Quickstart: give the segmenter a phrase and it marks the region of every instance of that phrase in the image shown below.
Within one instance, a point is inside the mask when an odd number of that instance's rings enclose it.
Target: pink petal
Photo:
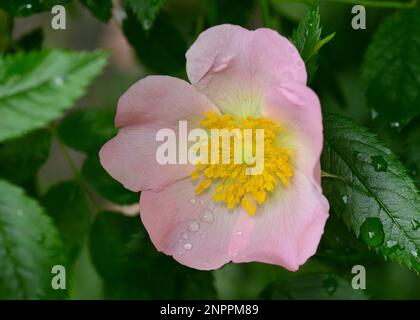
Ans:
[[[265,117],[277,120],[280,124],[285,126],[291,133],[292,137],[288,138],[286,143],[290,143],[291,148],[295,155],[296,162],[294,168],[309,177],[313,177],[315,183],[320,185],[320,170],[319,161],[323,145],[323,135],[322,116],[320,104],[318,97],[310,88],[295,82],[289,82],[279,86],[271,87],[267,93],[264,108],[262,113]]]
[[[119,100],[116,118],[116,124],[120,129],[119,134],[103,146],[100,152],[100,159],[102,165],[112,177],[120,182],[127,188],[133,191],[153,189],[158,190],[175,181],[187,177],[195,167],[189,164],[169,165],[160,165],[156,159],[156,149],[163,142],[156,142],[156,134],[159,129],[169,128],[178,133],[178,120],[188,120],[188,130],[194,129],[207,111],[216,109],[212,103],[192,86],[185,81],[170,77],[162,76],[150,76],[134,84]]]
[[[230,251],[238,252],[233,261],[238,263],[256,261],[280,265],[292,271],[296,270],[311,256],[315,253],[327,219],[329,206],[327,201],[322,195],[319,189],[308,179],[304,175],[297,173],[291,185],[283,192],[278,191],[276,195],[267,201],[263,210],[258,212],[253,218],[242,214],[234,229],[234,234],[241,233],[241,237],[237,237],[230,245]]]
[[[265,91],[270,85],[291,81],[295,81],[302,84],[306,83],[307,77],[304,64],[296,49],[287,39],[271,29],[258,29],[254,31],[250,31],[238,26],[230,25],[218,25],[203,32],[187,52],[187,71],[189,79],[196,87],[213,101],[221,110],[235,114],[241,109],[242,114],[258,114],[262,104],[262,98]]]
[[[228,211],[224,205],[216,204],[210,200],[211,192],[205,192],[199,197],[195,196],[196,183],[187,178],[169,186],[159,192],[147,191],[142,193],[140,201],[140,212],[142,221],[153,243],[158,250],[172,256],[180,263],[193,268],[204,270],[217,269],[232,259],[229,250],[229,245],[232,235],[235,222],[239,216],[239,209],[235,211]]]

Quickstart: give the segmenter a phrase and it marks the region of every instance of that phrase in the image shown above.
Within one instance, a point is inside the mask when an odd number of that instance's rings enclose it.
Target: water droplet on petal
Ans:
[[[189,238],[187,233],[186,232],[182,232],[181,235],[182,238],[184,239],[188,239]]]
[[[193,247],[191,243],[187,243],[184,245],[184,249],[187,250],[191,250],[192,248]]]
[[[195,221],[191,221],[193,222],[190,222],[188,226],[188,230],[191,232],[196,232],[198,231],[200,227],[198,223]]]
[[[372,218],[367,218],[360,228],[360,234],[362,238],[368,245],[373,246],[378,246],[382,244],[384,240],[384,234],[383,227],[382,223],[380,219],[375,217],[370,217]]]
[[[415,231],[415,230],[419,229],[420,225],[420,222],[416,220],[412,219],[414,220],[411,220],[412,230]]]
[[[382,156],[371,156],[371,163],[375,170],[375,171],[380,172],[386,172],[387,170],[388,164],[384,159]]]
[[[195,204],[196,203],[196,199],[192,198],[191,200],[190,198],[190,203]]]
[[[244,233],[242,231],[238,231],[237,230],[236,235],[240,236]]]
[[[204,214],[202,216],[202,220],[207,223],[212,223],[214,220],[214,216],[213,212],[209,210],[205,210]]]

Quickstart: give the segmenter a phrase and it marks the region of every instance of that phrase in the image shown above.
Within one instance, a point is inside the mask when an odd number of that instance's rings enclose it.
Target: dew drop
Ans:
[[[241,231],[237,231],[236,234],[238,236],[240,236],[244,233]]]
[[[143,27],[145,30],[149,30],[151,28],[152,24],[152,23],[151,21],[146,19],[146,20],[143,21]]]
[[[379,114],[378,113],[375,109],[372,109],[371,112],[371,119],[374,120],[378,117]]]
[[[64,84],[64,80],[63,77],[59,76],[58,76],[54,78],[53,81],[56,86],[62,86]]]
[[[367,218],[360,228],[360,234],[362,238],[368,245],[373,246],[378,246],[382,244],[384,240],[384,234],[383,227],[382,223],[380,219],[375,217]]]
[[[348,203],[348,199],[347,195],[344,195],[342,198],[343,203],[346,204]]]
[[[191,243],[187,243],[184,245],[184,249],[187,250],[191,250],[192,248],[193,247]]]
[[[332,276],[328,276],[327,278],[323,280],[323,286],[325,290],[329,295],[333,295],[337,288],[338,284],[337,280],[333,277]]]
[[[387,170],[388,164],[384,159],[382,156],[371,156],[372,163],[371,161],[371,163],[375,170],[375,171],[380,172],[386,172]]]
[[[417,257],[418,257],[418,254],[416,250],[411,250],[410,252],[412,256]]]
[[[392,240],[388,240],[387,242],[387,246],[388,248],[392,248],[396,246],[398,243],[396,241]]]
[[[190,222],[188,226],[188,230],[191,232],[196,232],[198,231],[200,227],[198,223],[195,221],[191,221],[193,222]]]
[[[391,122],[390,125],[391,128],[396,128],[400,127],[400,123],[398,122]]]
[[[23,210],[22,209],[18,209],[16,212],[17,215],[19,216],[23,216]]]
[[[186,232],[182,232],[181,235],[182,238],[184,239],[188,239],[189,238],[187,233]]]
[[[416,220],[412,219],[414,220],[411,220],[412,230],[415,231],[415,230],[419,229],[420,225],[420,222]]]
[[[192,198],[191,200],[190,198],[190,203],[195,204],[196,203],[196,199]]]
[[[213,212],[209,210],[205,210],[204,214],[202,216],[202,220],[207,223],[211,223],[214,222],[214,216]]]

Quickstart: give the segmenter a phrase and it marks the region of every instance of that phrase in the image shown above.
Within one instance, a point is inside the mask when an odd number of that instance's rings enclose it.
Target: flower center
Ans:
[[[191,175],[192,179],[199,179],[200,181],[196,189],[196,194],[199,195],[212,186],[214,191],[213,200],[217,202],[224,202],[229,209],[233,209],[240,204],[250,215],[254,215],[258,205],[262,205],[270,194],[278,187],[286,187],[293,173],[290,161],[291,152],[290,148],[281,145],[278,139],[283,130],[280,126],[271,120],[259,117],[236,118],[228,114],[219,115],[209,111],[200,123],[203,127],[212,133],[206,142],[207,150],[212,159],[206,163],[198,163],[195,170]]]

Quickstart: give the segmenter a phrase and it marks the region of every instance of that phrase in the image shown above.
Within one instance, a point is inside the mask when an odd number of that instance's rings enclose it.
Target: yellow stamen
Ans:
[[[252,153],[256,148],[256,129],[264,129],[264,166],[262,172],[251,175],[247,173],[247,169],[255,167],[255,163],[242,155],[242,163],[234,162],[234,144],[230,143],[229,163],[222,162],[223,157],[227,155],[222,143],[218,143],[219,149],[219,163],[198,164],[195,171],[190,176],[195,180],[203,177],[196,189],[196,193],[200,194],[214,184],[213,200],[217,202],[224,202],[230,210],[240,204],[251,216],[256,213],[257,205],[263,205],[270,194],[278,187],[287,187],[290,179],[294,174],[290,160],[292,154],[290,148],[282,146],[277,141],[283,130],[280,126],[271,120],[260,117],[235,118],[229,114],[219,115],[209,111],[200,123],[205,129],[226,129],[230,130],[239,129],[242,134],[242,139],[244,143],[244,129],[252,129]],[[211,150],[212,139],[209,138],[208,145],[209,155]],[[232,135],[231,140],[235,139]]]

